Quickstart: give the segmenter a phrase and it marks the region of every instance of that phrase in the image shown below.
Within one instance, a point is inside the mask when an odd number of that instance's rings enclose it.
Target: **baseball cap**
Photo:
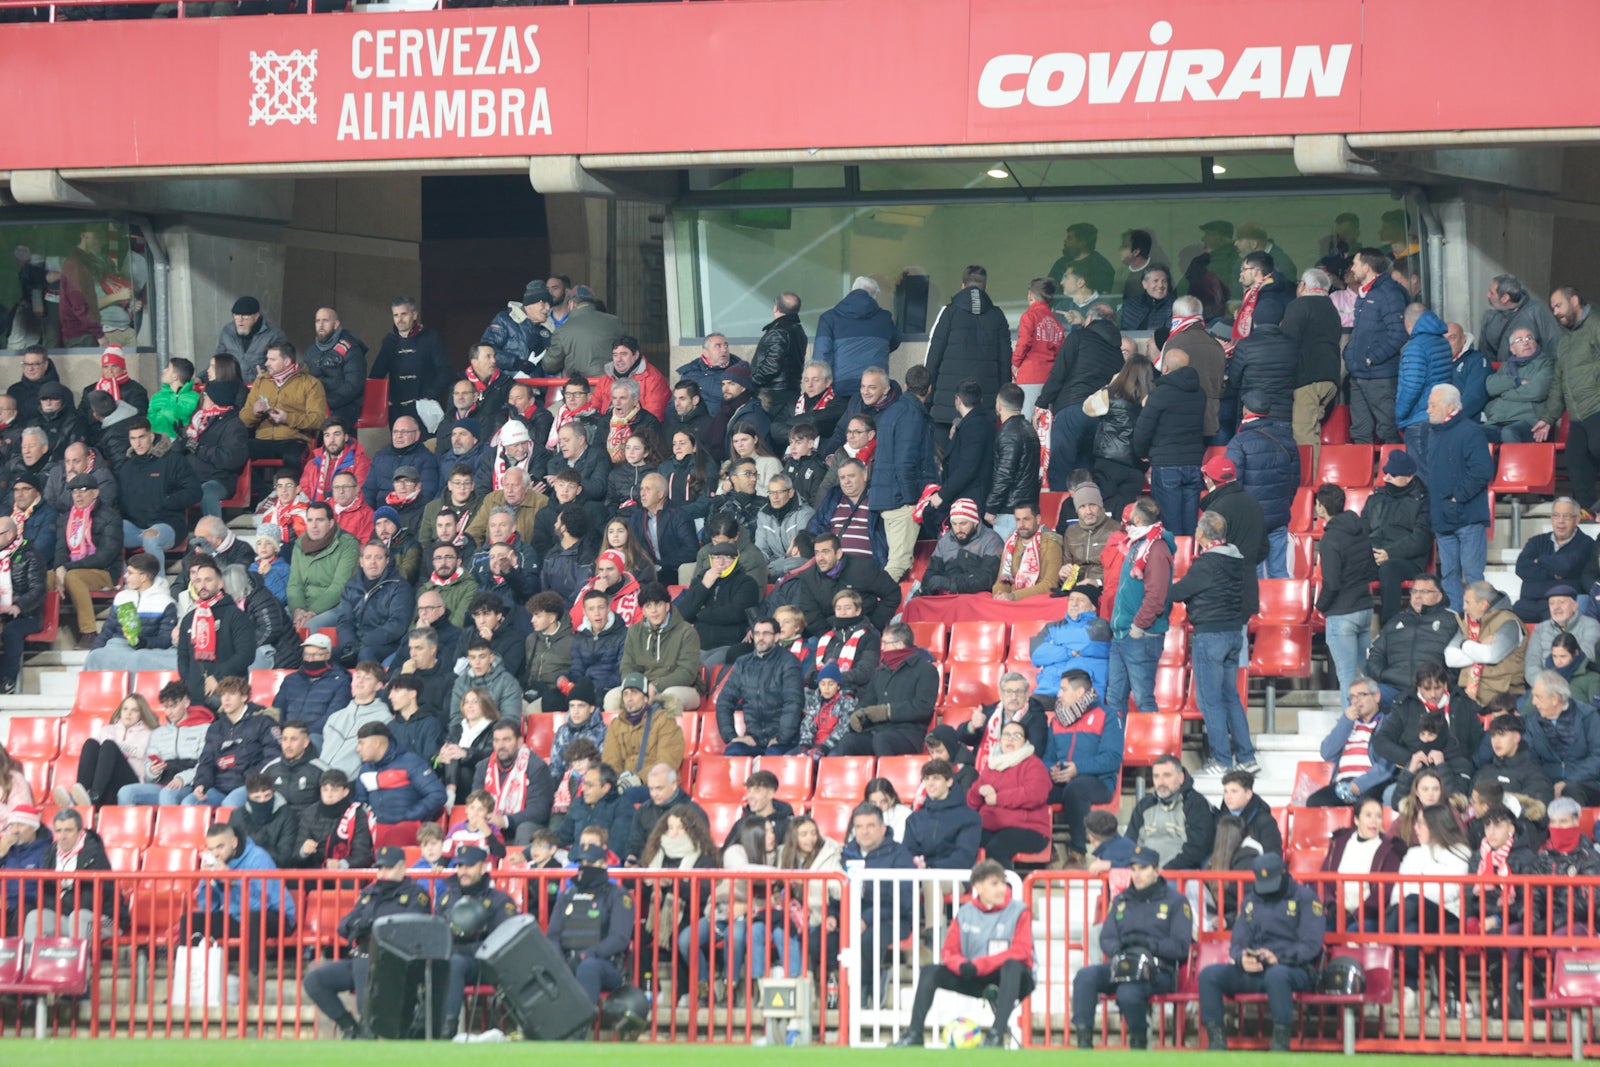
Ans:
[[[1224,482],[1236,479],[1237,475],[1237,470],[1233,462],[1222,455],[1218,455],[1205,462],[1202,468],[1203,474],[1214,482]]]
[[[593,842],[589,842],[578,846],[569,852],[569,858],[579,863],[594,863],[607,861],[609,857],[605,848]]]
[[[1254,867],[1256,892],[1270,894],[1278,892],[1282,888],[1284,873],[1284,861],[1279,855],[1262,855],[1256,861]]]
[[[630,689],[634,689],[643,692],[648,692],[648,681],[643,673],[636,672],[626,675],[622,680],[621,688],[625,690]]]
[[[395,479],[405,478],[414,481],[421,481],[420,473],[417,467],[410,465],[402,465],[395,469],[392,477]]]
[[[466,845],[455,849],[455,860],[457,866],[474,865],[487,862],[488,854],[483,848],[473,845]]]
[[[1140,847],[1135,850],[1130,862],[1134,865],[1160,868],[1160,855],[1155,849],[1148,847]]]
[[[404,864],[406,860],[406,854],[403,848],[397,846],[389,845],[377,849],[375,856],[375,866],[385,868]]]
[[[713,542],[707,546],[708,557],[736,558],[739,554],[739,548],[738,543],[730,540],[725,542]]]
[[[531,439],[526,425],[519,420],[513,419],[505,424],[500,431],[499,438],[499,445],[504,446],[520,443],[528,443]]]
[[[319,633],[311,633],[302,643],[302,648],[313,647],[332,652],[333,647],[332,640],[325,634]]]

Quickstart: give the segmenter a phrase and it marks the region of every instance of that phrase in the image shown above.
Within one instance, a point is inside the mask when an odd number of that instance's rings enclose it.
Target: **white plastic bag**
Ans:
[[[239,978],[228,973],[227,953],[221,944],[206,939],[198,944],[174,947],[172,955],[169,994],[173,1008],[182,1010],[193,1008],[209,1009],[222,1006],[224,985],[226,981],[227,1004],[235,1007],[239,1002]]]
[[[435,399],[423,397],[416,401],[416,411],[428,434],[434,434],[444,416],[443,408]]]

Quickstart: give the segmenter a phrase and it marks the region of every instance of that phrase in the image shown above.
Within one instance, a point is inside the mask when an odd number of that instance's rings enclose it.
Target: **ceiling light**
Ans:
[[[987,176],[994,179],[1004,180],[1010,177],[1010,173],[1003,164],[998,164],[986,170]]]
[[[1213,163],[1211,169],[1212,175],[1221,175],[1226,173],[1226,167],[1217,163]]]

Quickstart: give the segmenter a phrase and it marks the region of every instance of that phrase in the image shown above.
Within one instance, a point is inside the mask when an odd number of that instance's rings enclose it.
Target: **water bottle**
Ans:
[[[785,1044],[791,1046],[796,1045],[799,1039],[800,1029],[797,1020],[791,1019],[788,1023],[785,1035]]]

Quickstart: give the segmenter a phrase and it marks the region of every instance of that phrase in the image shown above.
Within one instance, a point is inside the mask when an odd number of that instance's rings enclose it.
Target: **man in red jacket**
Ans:
[[[924,968],[918,981],[909,1025],[893,1043],[893,1047],[921,1047],[926,1018],[938,989],[949,989],[965,995],[989,999],[994,1009],[994,1024],[984,1039],[983,1047],[1005,1048],[1010,1016],[1022,997],[1030,995],[1034,987],[1031,918],[1027,905],[1012,896],[1004,868],[998,862],[983,860],[972,869],[970,899],[958,908],[945,937],[940,963]]]

